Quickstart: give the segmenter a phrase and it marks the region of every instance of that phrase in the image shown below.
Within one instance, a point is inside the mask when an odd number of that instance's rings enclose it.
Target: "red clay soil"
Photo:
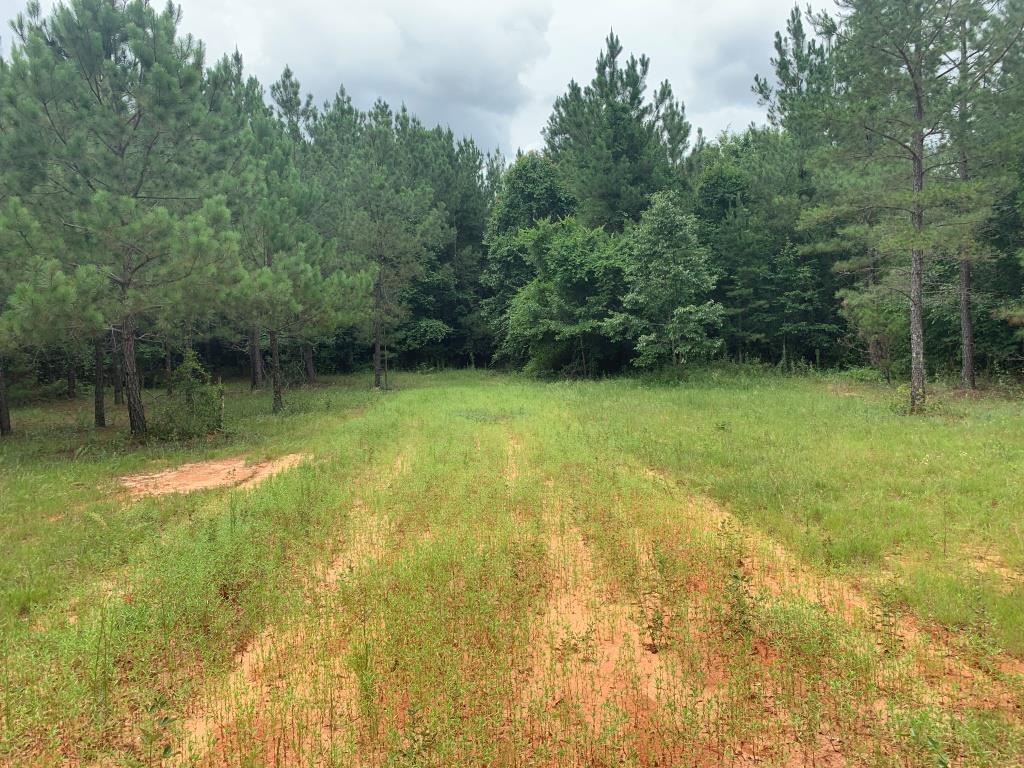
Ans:
[[[186,493],[213,488],[231,486],[245,488],[254,487],[271,476],[293,467],[305,458],[306,454],[293,454],[250,464],[244,456],[191,463],[156,473],[119,477],[120,484],[127,489],[133,497],[153,496],[177,493]]]

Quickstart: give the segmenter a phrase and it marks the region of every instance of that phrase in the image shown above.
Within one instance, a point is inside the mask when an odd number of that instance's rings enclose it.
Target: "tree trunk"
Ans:
[[[278,333],[272,330],[269,335],[270,336],[272,379],[273,383],[273,413],[280,413],[283,409],[283,385],[280,358]]]
[[[374,347],[373,355],[374,375],[374,387],[379,390],[382,386],[382,327],[383,323],[382,316],[382,301],[381,290],[379,282],[374,291],[374,314],[373,325]]]
[[[925,402],[925,363],[923,321],[924,250],[916,245],[912,250],[910,283],[910,322],[911,376],[910,409],[912,413],[920,411]],[[912,225],[919,239],[924,227],[923,205],[920,199],[924,183],[924,140],[922,131],[917,131],[914,136],[913,179],[915,198],[912,214]]]
[[[307,384],[316,384],[316,374],[314,356],[314,348],[312,344],[307,343],[302,345],[302,353],[305,375]]]
[[[250,363],[251,389],[254,390],[262,387],[265,373],[260,343],[260,329],[254,325],[250,330],[248,343]]]
[[[106,427],[105,410],[105,351],[103,338],[99,337],[94,344],[94,425],[98,428]]]
[[[960,252],[959,302],[960,307],[961,351],[962,362],[961,371],[961,386],[965,389],[972,390],[976,388],[974,361],[972,296],[972,263],[968,257],[966,247],[961,247]],[[961,151],[958,171],[961,181],[967,181],[969,176],[968,171],[966,154]]]
[[[116,341],[116,335],[112,335],[112,379],[114,394],[114,405],[118,406],[123,405],[124,401],[123,394],[123,386],[124,380],[122,360],[122,353]]]
[[[123,318],[121,332],[121,345],[125,395],[127,403],[131,435],[140,436],[147,432],[147,427],[141,387],[136,358],[134,320],[130,315]]]
[[[67,396],[69,400],[75,400],[77,397],[77,366],[75,358],[69,358],[67,366]]]
[[[972,390],[976,388],[974,358],[972,300],[972,265],[965,246],[960,249],[960,270],[959,293],[961,336],[961,384],[964,389]],[[959,81],[966,94],[966,87],[972,76],[970,69],[968,50],[969,33],[966,18],[960,25],[960,52]],[[964,141],[968,129],[969,105],[965,94],[960,100],[958,112],[960,131],[959,140]],[[962,147],[959,153],[958,175],[961,182],[967,182],[969,178],[968,160],[966,150]]]
[[[170,397],[173,393],[173,366],[171,349],[169,343],[165,341],[164,346],[164,356],[165,382],[166,394]]]
[[[974,362],[972,299],[972,263],[966,259],[960,261],[960,297],[961,349],[962,359],[961,384],[964,389],[972,390],[976,388],[976,380]]]
[[[7,436],[11,435],[12,431],[7,390],[7,386],[4,368],[4,361],[0,357],[0,436]]]

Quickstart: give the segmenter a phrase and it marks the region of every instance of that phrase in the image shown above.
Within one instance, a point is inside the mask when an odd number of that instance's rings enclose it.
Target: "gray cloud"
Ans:
[[[359,106],[366,107],[381,97],[396,107],[403,102],[427,123],[449,124],[457,134],[473,136],[485,148],[537,147],[552,103],[571,78],[587,82],[607,31],[614,27],[628,52],[647,53],[652,59],[652,83],[668,78],[686,103],[691,122],[713,135],[726,128],[741,129],[748,123],[765,119],[749,88],[755,73],[767,71],[774,31],[783,25],[793,0],[637,0],[493,0],[489,2],[458,0],[377,0],[373,3],[321,0],[179,0],[184,12],[183,29],[206,41],[211,60],[238,47],[251,71],[269,86],[287,63],[318,101],[328,100],[342,83]],[[23,0],[0,0],[0,19],[9,19],[23,7]],[[1,34],[6,48],[11,34]]]

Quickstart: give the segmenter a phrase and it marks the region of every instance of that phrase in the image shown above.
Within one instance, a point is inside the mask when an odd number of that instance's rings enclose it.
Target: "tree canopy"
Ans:
[[[28,383],[65,379],[69,395],[82,372],[95,380],[97,426],[104,425],[104,386],[124,395],[133,434],[149,429],[142,390],[162,382],[171,391],[176,360],[231,375],[246,371],[257,388],[269,368],[274,411],[285,409],[287,387],[315,383],[317,372],[369,367],[379,388],[393,366],[492,365],[548,374],[588,376],[645,368],[692,366],[716,358],[790,366],[868,365],[887,378],[909,376],[911,408],[923,406],[927,377],[954,373],[968,389],[979,375],[1021,374],[1024,273],[1022,265],[1024,10],[1016,0],[840,0],[833,13],[794,8],[775,38],[769,74],[753,76],[752,96],[767,108],[768,125],[693,140],[683,103],[668,81],[649,88],[650,60],[609,33],[587,84],[570,81],[542,130],[543,147],[512,159],[382,101],[360,108],[340,85],[334,97],[318,105],[289,66],[268,88],[246,72],[240,52],[207,64],[202,42],[183,32],[181,9],[140,1],[69,0],[46,14],[33,2],[14,20],[11,53],[0,65],[0,432],[10,434],[9,393]]]

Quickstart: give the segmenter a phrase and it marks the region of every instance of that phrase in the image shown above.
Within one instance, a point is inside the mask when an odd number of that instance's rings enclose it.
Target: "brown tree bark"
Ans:
[[[104,341],[101,336],[94,343],[94,425],[98,428],[106,427],[105,408],[105,356]]]
[[[972,293],[972,263],[966,259],[962,259],[960,263],[960,280],[959,287],[961,335],[961,353],[962,357],[961,376],[961,384],[963,388],[971,390],[976,389],[976,379],[974,361],[973,326]]]
[[[974,359],[972,293],[972,265],[965,247],[960,249],[960,269],[959,292],[961,336],[961,386],[965,389],[976,389]],[[964,94],[959,103],[958,113],[960,132],[959,138],[962,143],[968,130],[969,105],[966,94],[972,75],[968,46],[969,32],[966,19],[962,19],[960,27],[960,39],[959,82]],[[958,171],[959,178],[963,183],[969,180],[968,160],[966,151],[962,146],[959,154]]]
[[[77,367],[76,360],[71,356],[67,362],[67,369],[66,373],[67,379],[67,398],[74,401],[77,397]]]
[[[258,327],[254,326],[249,331],[248,347],[250,362],[251,390],[262,388],[265,374],[262,352],[260,346],[260,331]]]
[[[284,406],[283,401],[283,385],[279,346],[279,339],[277,331],[271,331],[269,335],[270,339],[271,355],[272,380],[273,384],[273,412],[278,413],[282,411]]]
[[[316,375],[314,353],[314,348],[312,344],[306,343],[302,345],[302,354],[306,383],[309,384],[316,384]]]
[[[117,331],[115,330],[111,336],[111,380],[113,388],[113,399],[114,405],[118,406],[123,405],[123,376],[122,353],[116,337]]]
[[[12,431],[6,380],[4,365],[4,360],[0,357],[0,435],[5,437],[11,435]]]
[[[173,366],[171,349],[169,343],[164,341],[164,357],[165,379],[165,384],[166,394],[170,397],[173,393]]]
[[[140,380],[137,368],[134,319],[129,315],[122,320],[121,335],[121,355],[123,367],[125,397],[127,402],[128,413],[131,433],[136,436],[144,435],[147,431],[147,427]]]
[[[974,363],[972,288],[973,266],[965,247],[960,250],[959,298],[961,341],[961,387],[971,390],[976,389],[976,379]],[[966,153],[961,151],[958,172],[960,180],[965,182],[969,180],[969,176]]]
[[[911,388],[910,395],[910,412],[915,413],[921,410],[925,401],[925,360],[923,322],[923,314],[924,250],[919,246],[914,246],[911,255],[910,293]],[[920,199],[924,184],[924,132],[919,128],[914,132],[912,147],[913,187],[915,198],[911,215],[912,225],[919,238],[924,228],[924,218],[923,205]],[[924,117],[923,105],[919,98],[916,115],[920,126]]]
[[[373,325],[374,347],[373,355],[374,375],[374,386],[377,390],[382,388],[382,377],[383,373],[382,358],[382,341],[383,321],[382,314],[383,306],[381,286],[378,278],[378,283],[374,290],[374,312]]]
[[[121,350],[115,346],[113,357],[114,358],[112,379],[114,394],[114,404],[119,406],[124,404],[123,386],[124,382],[123,371],[123,366],[121,360]]]

